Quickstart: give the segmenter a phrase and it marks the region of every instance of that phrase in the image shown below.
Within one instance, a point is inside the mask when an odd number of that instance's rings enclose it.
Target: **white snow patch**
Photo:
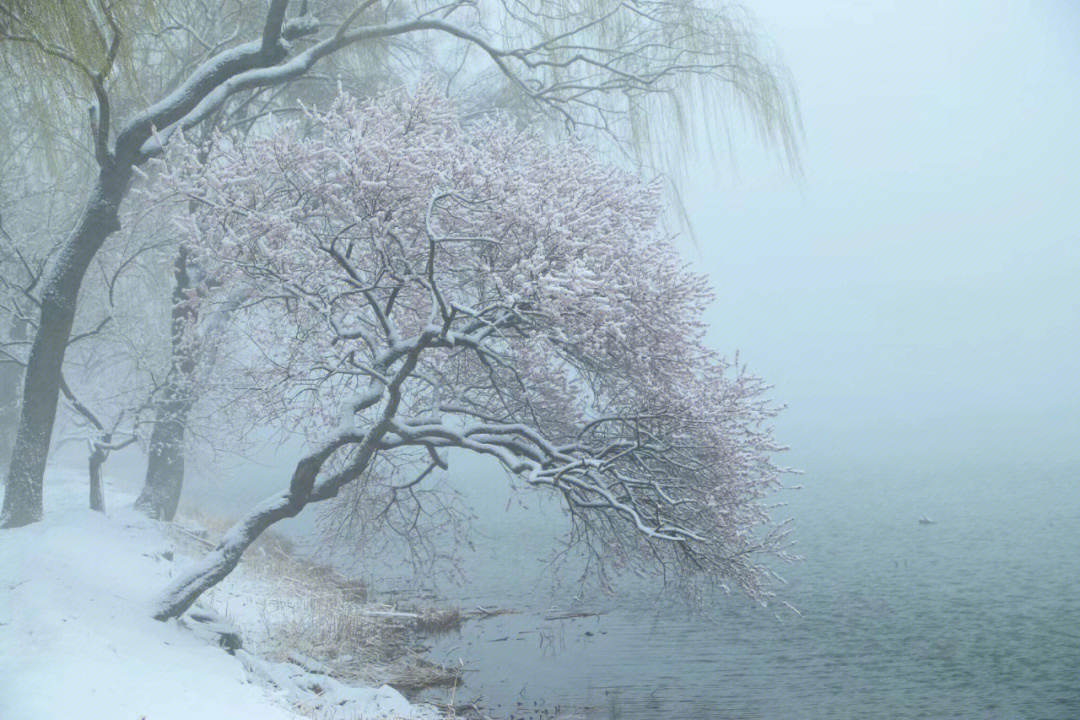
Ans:
[[[108,516],[88,509],[86,477],[81,473],[52,470],[45,483],[45,520],[27,527],[0,531],[0,718],[7,720],[95,719],[154,720],[232,719],[291,720],[300,716],[286,706],[302,699],[300,690],[315,682],[321,692],[320,717],[419,719],[435,717],[430,709],[411,705],[393,688],[354,688],[291,664],[267,662],[241,649],[235,657],[211,643],[207,633],[194,631],[194,623],[160,622],[151,619],[151,602],[186,558],[163,559],[162,553],[176,548],[160,526],[129,507],[134,499],[107,488]]]

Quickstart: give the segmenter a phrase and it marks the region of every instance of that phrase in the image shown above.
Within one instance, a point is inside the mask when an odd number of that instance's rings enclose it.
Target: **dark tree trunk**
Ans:
[[[219,544],[190,570],[172,583],[160,601],[154,619],[163,620],[180,616],[196,601],[201,594],[225,578],[237,565],[244,552],[259,535],[273,524],[288,517],[295,517],[309,502],[311,490],[320,470],[335,448],[327,446],[301,460],[296,467],[288,490],[266,501],[250,512],[228,531]]]
[[[316,487],[315,482],[326,461],[340,448],[360,441],[359,437],[339,436],[330,440],[300,460],[295,467],[288,490],[268,499],[252,510],[231,528],[213,550],[195,563],[193,567],[173,581],[159,600],[154,615],[155,619],[162,620],[179,617],[196,601],[201,594],[225,578],[238,564],[245,550],[269,527],[282,519],[294,517],[310,503],[322,501],[335,496],[341,487],[359,477],[367,467],[377,444],[377,438],[387,431],[384,424],[364,438],[354,459],[345,467]]]
[[[337,433],[298,462],[292,476],[288,490],[268,499],[252,510],[230,529],[214,549],[171,583],[157,603],[154,619],[163,620],[178,617],[191,607],[201,594],[222,580],[237,566],[245,550],[269,527],[282,519],[294,517],[310,503],[323,501],[336,496],[342,487],[360,477],[366,470],[379,445],[391,426],[391,419],[397,411],[400,400],[400,384],[416,367],[420,350],[416,349],[409,354],[388,391],[389,398],[381,420],[363,434]],[[316,485],[316,481],[326,462],[338,451],[347,446],[355,446],[355,450],[345,467]]]
[[[101,468],[108,456],[108,451],[106,447],[111,441],[111,433],[104,433],[94,447],[89,458],[89,495],[90,509],[104,513],[104,504],[101,474]]]
[[[185,433],[188,417],[194,401],[193,381],[199,349],[195,341],[194,324],[198,321],[197,308],[190,297],[191,279],[187,266],[188,249],[181,245],[175,263],[172,317],[171,324],[171,364],[165,383],[155,399],[155,422],[149,445],[147,470],[143,488],[135,504],[136,508],[153,518],[170,521],[174,518],[182,490],[184,477]]]
[[[20,399],[20,392],[24,369],[21,363],[6,358],[0,360],[0,473],[4,472],[9,461],[19,417]],[[24,319],[12,318],[9,340],[15,343],[25,341],[27,334],[27,324]]]
[[[43,511],[42,496],[44,468],[49,451],[60,389],[61,371],[74,320],[79,289],[91,260],[109,235],[119,229],[118,208],[131,176],[130,165],[109,164],[100,171],[94,190],[72,234],[63,245],[47,275],[42,290],[39,325],[32,344],[25,373],[20,420],[11,459],[0,522],[2,527],[18,527],[40,520]]]
[[[186,417],[181,418],[169,413],[168,408],[158,407],[158,418],[151,435],[148,454],[148,463],[144,486],[135,504],[136,508],[153,518],[171,522],[176,513],[183,486],[184,472],[184,438]]]

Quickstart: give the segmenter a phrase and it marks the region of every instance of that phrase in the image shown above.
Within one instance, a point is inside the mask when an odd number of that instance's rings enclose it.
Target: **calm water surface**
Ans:
[[[467,623],[461,633],[436,640],[431,654],[436,661],[466,663],[466,686],[456,689],[457,700],[478,698],[494,717],[624,719],[693,718],[1080,718],[1080,473],[1075,465],[1042,470],[1004,466],[917,473],[808,472],[802,491],[789,493],[803,562],[784,570],[789,583],[778,591],[802,616],[777,608],[764,609],[733,596],[710,610],[712,622],[657,603],[645,588],[628,588],[614,597],[575,598],[575,588],[552,589],[540,561],[560,524],[554,508],[528,498],[526,509],[476,492],[471,497],[484,517],[476,553],[468,558],[470,583],[441,591],[463,607],[512,607],[520,613]],[[544,620],[567,610],[596,611],[602,615],[574,620]],[[924,512],[940,522],[924,527],[916,519]]]

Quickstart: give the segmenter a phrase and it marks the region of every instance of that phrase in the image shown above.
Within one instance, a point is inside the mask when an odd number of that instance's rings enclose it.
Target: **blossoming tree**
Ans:
[[[349,483],[391,483],[391,494],[407,495],[446,468],[449,448],[490,456],[529,485],[556,493],[573,524],[618,560],[640,560],[692,584],[732,581],[757,600],[767,597],[770,572],[760,561],[770,555],[784,556],[785,527],[771,523],[764,499],[780,482],[768,420],[775,414],[760,380],[727,363],[703,343],[702,311],[711,297],[705,278],[686,269],[662,223],[661,188],[602,162],[574,141],[553,145],[503,119],[484,119],[466,127],[448,100],[429,89],[360,101],[342,96],[329,111],[308,113],[309,133],[283,123],[248,141],[220,136],[204,161],[195,147],[179,142],[162,167],[161,183],[185,209],[175,219],[190,246],[251,293],[244,310],[256,352],[250,353],[251,408],[304,428],[311,450],[297,464],[287,487],[245,515],[208,555],[173,581],[154,612],[160,620],[177,616],[235,567],[246,547],[271,524],[336,495]],[[416,470],[408,479],[378,471],[381,460]]]

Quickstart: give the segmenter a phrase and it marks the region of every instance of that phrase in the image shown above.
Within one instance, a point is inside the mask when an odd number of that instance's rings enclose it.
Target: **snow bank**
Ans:
[[[314,683],[322,696],[318,717],[381,718],[431,718],[431,712],[411,705],[392,688],[352,688],[292,665],[267,662],[242,650],[232,657],[190,622],[157,622],[150,617],[150,603],[185,557],[166,559],[176,548],[159,525],[129,508],[133,499],[109,490],[109,516],[88,510],[86,480],[77,473],[52,473],[46,479],[45,520],[27,527],[0,531],[0,718],[7,720],[95,719],[128,720],[294,719],[299,716],[286,707],[302,698],[302,689]]]

